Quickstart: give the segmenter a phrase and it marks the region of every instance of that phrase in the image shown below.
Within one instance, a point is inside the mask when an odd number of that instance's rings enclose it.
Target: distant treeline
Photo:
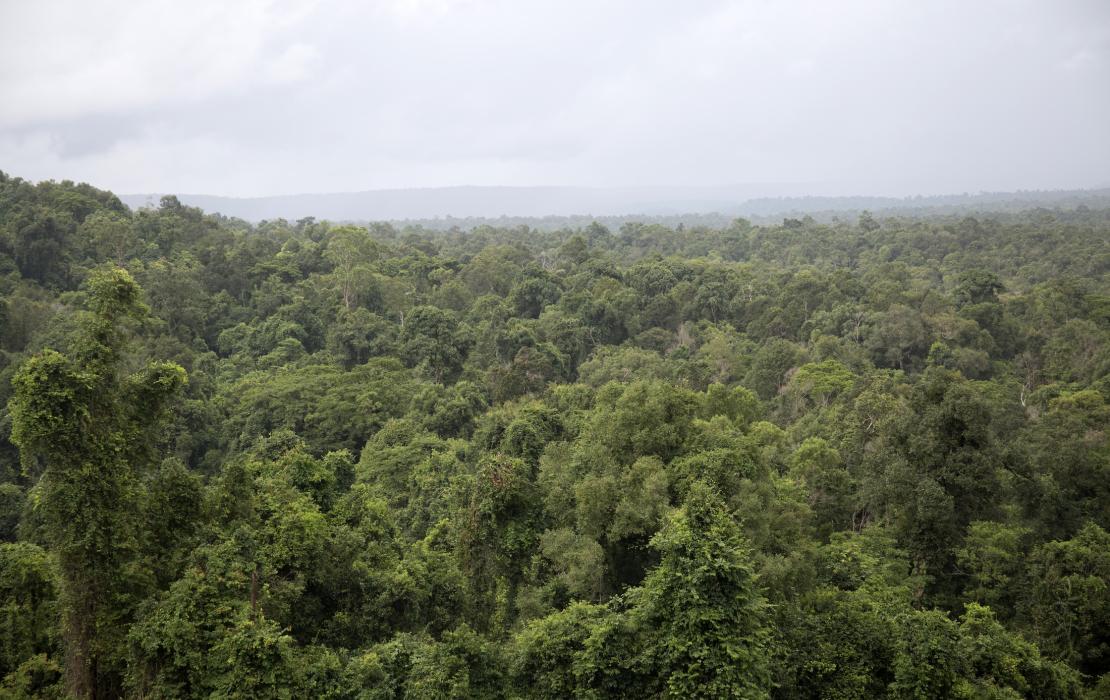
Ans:
[[[631,220],[666,225],[725,227],[738,216],[763,224],[809,215],[822,222],[855,216],[866,210],[876,214],[921,217],[974,213],[978,210],[1017,212],[1040,207],[1058,210],[1110,207],[1110,189],[989,193],[920,197],[765,197],[763,193],[800,189],[796,187],[750,185],[709,188],[454,187],[240,198],[199,195],[177,195],[183,204],[254,222],[283,218],[294,221],[308,216],[342,222],[388,221],[397,226],[418,225],[431,229],[468,228],[483,225],[511,227],[523,225],[546,230],[583,227],[595,220],[614,229]],[[122,199],[134,209],[158,205],[159,195],[125,195]]]

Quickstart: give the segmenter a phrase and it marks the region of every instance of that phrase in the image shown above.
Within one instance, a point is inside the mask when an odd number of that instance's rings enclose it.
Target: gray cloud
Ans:
[[[296,3],[277,0],[127,2],[122,1],[0,3],[0,169],[25,177],[82,179],[123,192],[168,191],[247,195],[469,184],[694,185],[747,182],[806,182],[818,193],[906,194],[999,189],[1106,186],[1110,179],[1110,6],[1100,0],[941,2],[762,2],[419,0]]]

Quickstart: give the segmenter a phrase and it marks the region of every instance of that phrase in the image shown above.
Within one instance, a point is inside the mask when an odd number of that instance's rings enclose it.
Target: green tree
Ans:
[[[826,360],[819,363],[804,364],[795,371],[788,382],[787,391],[798,399],[811,401],[821,407],[826,407],[831,399],[851,388],[855,377],[843,364],[835,360]]]
[[[580,656],[575,670],[595,695],[646,695],[680,698],[768,698],[771,686],[766,605],[758,589],[749,559],[749,550],[738,525],[713,490],[700,483],[692,487],[686,501],[651,542],[661,557],[659,565],[648,574],[641,588],[632,589],[618,606],[628,605],[624,612],[607,624],[597,625]]]
[[[111,260],[118,266],[123,266],[128,253],[136,243],[135,233],[129,218],[111,210],[104,209],[90,214],[82,224],[81,231],[88,239],[97,252],[100,260]]]
[[[766,697],[771,687],[767,662],[769,640],[765,606],[748,559],[750,553],[739,527],[714,491],[701,484],[692,487],[683,506],[651,542],[661,556],[660,565],[645,578],[640,606],[635,615],[643,618],[643,627],[651,631],[650,652],[664,681],[667,696],[679,698]]]
[[[60,600],[65,622],[63,638],[67,655],[66,668],[70,692],[80,697],[109,697],[118,693],[123,669],[123,636],[136,603],[150,580],[141,562],[141,532],[142,472],[154,462],[160,426],[174,397],[185,382],[185,370],[171,363],[153,362],[135,373],[126,373],[126,323],[141,319],[146,311],[139,288],[127,272],[117,269],[96,272],[87,283],[87,310],[79,319],[79,328],[69,339],[69,355],[48,349],[27,360],[13,379],[15,394],[9,406],[12,416],[12,441],[19,446],[25,470],[39,479],[35,494],[44,520],[47,540],[60,565]]]
[[[467,344],[459,335],[458,322],[451,314],[432,306],[420,306],[411,310],[406,319],[401,332],[402,355],[407,358],[410,365],[424,365],[428,372],[438,380],[452,376],[461,368],[465,355]]]
[[[968,576],[966,594],[969,598],[1005,614],[1012,614],[1015,602],[1015,591],[1025,557],[1021,541],[1029,535],[1029,529],[990,521],[978,521],[970,523],[964,545],[956,551],[958,565]]]
[[[1063,700],[1082,696],[1079,674],[1065,665],[1043,657],[1037,647],[1016,634],[1007,631],[995,618],[991,608],[972,603],[968,605],[959,622],[960,641],[959,650],[967,666],[967,679],[964,683],[964,695],[978,698],[1009,697],[1026,697],[1050,700]]]
[[[330,232],[324,256],[334,267],[334,273],[337,279],[344,308],[350,311],[356,304],[360,293],[371,278],[369,266],[380,254],[380,246],[370,238],[367,229],[353,226],[340,226]]]

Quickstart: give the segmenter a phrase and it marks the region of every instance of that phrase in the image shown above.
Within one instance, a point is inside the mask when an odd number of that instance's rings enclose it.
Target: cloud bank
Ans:
[[[202,1],[41,1],[0,4],[0,169],[23,177],[85,180],[123,192],[199,192],[235,196],[458,185],[689,186],[740,183],[800,183],[816,194],[910,194],[988,190],[1092,187],[1110,185],[1110,6],[1100,0],[939,2],[762,2],[407,0],[368,2]]]

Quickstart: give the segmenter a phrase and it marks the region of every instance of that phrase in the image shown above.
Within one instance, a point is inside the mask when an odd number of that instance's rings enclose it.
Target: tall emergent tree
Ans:
[[[150,574],[141,564],[141,471],[154,461],[159,425],[173,396],[186,381],[185,371],[175,363],[153,362],[133,373],[127,372],[127,327],[147,314],[139,287],[125,270],[117,269],[94,272],[86,283],[87,309],[77,315],[77,328],[68,339],[67,355],[48,348],[28,360],[13,378],[14,395],[10,403],[13,442],[20,448],[24,471],[38,480],[36,501],[41,514],[48,543],[59,564],[68,688],[81,699],[118,696],[126,630],[133,610],[147,588]]]

